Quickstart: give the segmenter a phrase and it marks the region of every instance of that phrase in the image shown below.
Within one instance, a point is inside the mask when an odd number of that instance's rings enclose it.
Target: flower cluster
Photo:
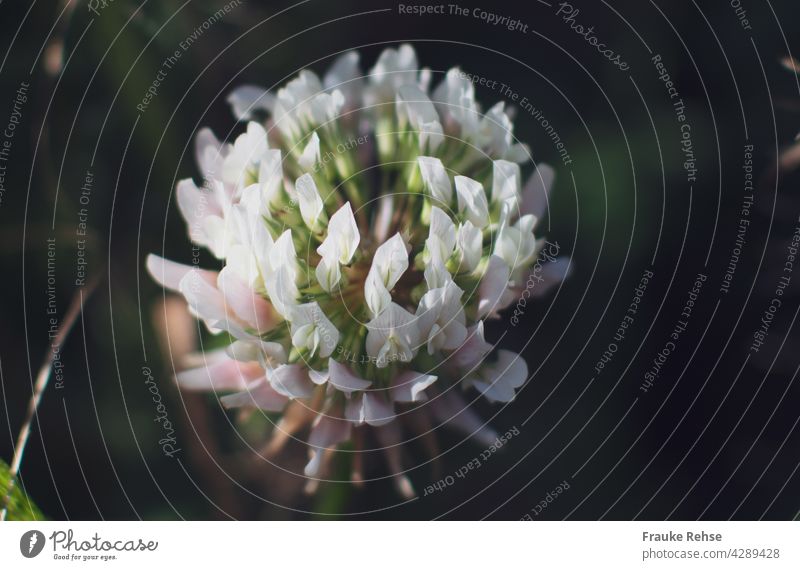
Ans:
[[[220,391],[223,405],[286,413],[291,406],[301,405],[310,424],[308,477],[321,477],[337,444],[350,440],[356,427],[370,425],[392,455],[401,437],[399,425],[408,411],[418,409],[483,441],[494,440],[494,434],[467,405],[460,393],[472,388],[493,402],[510,402],[529,376],[525,360],[508,350],[496,350],[484,337],[484,321],[517,300],[544,243],[533,234],[544,212],[554,172],[541,164],[523,187],[520,165],[530,160],[527,147],[515,142],[512,123],[502,102],[483,112],[475,99],[473,84],[457,69],[451,69],[433,90],[430,70],[419,69],[414,49],[404,45],[384,51],[366,76],[361,72],[357,52],[342,54],[322,79],[307,69],[275,93],[247,85],[236,90],[228,98],[235,115],[248,125],[232,144],[219,142],[207,128],[197,135],[196,153],[204,182],[199,188],[190,178],[177,184],[177,203],[188,224],[190,239],[223,261],[221,271],[202,270],[149,255],[149,272],[165,287],[183,294],[193,315],[203,320],[212,333],[226,332],[233,342],[225,349],[205,354],[203,366],[177,374],[182,388]],[[568,261],[560,258],[550,264],[548,284],[556,283],[567,273]],[[305,427],[302,422],[281,420],[275,431],[296,433]],[[410,493],[408,480],[397,474],[400,489]],[[389,456],[390,469],[401,471],[396,456]]]

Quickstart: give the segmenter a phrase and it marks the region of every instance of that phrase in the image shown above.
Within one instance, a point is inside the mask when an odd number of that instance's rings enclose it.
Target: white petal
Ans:
[[[481,131],[482,145],[493,154],[497,156],[504,156],[511,143],[512,137],[513,125],[510,119],[504,110],[504,103],[501,101],[488,110],[481,121],[480,127]]]
[[[199,318],[203,319],[210,328],[225,328],[229,320],[222,293],[216,287],[217,273],[196,270],[186,273],[179,283],[179,291],[186,299],[190,312]]]
[[[434,92],[432,97],[445,120],[445,124],[449,130],[460,132],[461,137],[474,140],[478,137],[479,114],[474,92],[474,86],[467,76],[457,68],[451,68],[447,73],[444,79]]]
[[[455,226],[449,215],[435,205],[431,208],[430,231],[430,236],[436,236],[438,239],[438,245],[440,246],[439,257],[445,263],[452,253],[456,242],[456,237]]]
[[[370,81],[376,84],[389,84],[395,89],[401,85],[417,83],[418,65],[416,55],[413,48],[410,44],[403,44],[398,49],[388,48],[381,53],[376,63],[369,73]]]
[[[320,261],[315,269],[315,274],[318,282],[323,289],[328,292],[334,291],[341,278],[341,274],[339,262],[335,259],[329,261],[324,257]]]
[[[480,183],[472,179],[462,176],[456,176],[454,179],[458,202],[459,212],[464,213],[469,221],[475,226],[482,229],[489,223],[488,204],[483,187]]]
[[[301,214],[303,219],[307,226],[311,229],[318,227],[319,217],[323,209],[323,202],[319,193],[315,182],[311,175],[307,173],[298,178],[295,184],[295,188],[297,192]]]
[[[555,177],[555,171],[549,165],[543,164],[539,164],[536,170],[529,178],[522,192],[521,214],[529,214],[534,215],[537,219],[541,219],[545,214],[547,209],[549,193]]]
[[[480,318],[490,315],[494,315],[500,308],[500,301],[509,284],[510,270],[508,266],[500,257],[492,254],[479,286],[479,301],[477,315]]]
[[[531,215],[524,215],[513,226],[509,226],[507,222],[503,223],[497,235],[495,243],[494,254],[502,258],[509,267],[513,270],[529,265],[536,255],[536,239],[533,233],[533,228],[536,223],[536,218]]]
[[[457,348],[466,340],[467,332],[465,326],[466,319],[461,301],[464,292],[453,281],[449,281],[442,287],[428,291],[422,298],[416,311],[417,325],[421,340],[427,342],[429,354],[439,349],[453,350]]]
[[[180,212],[187,224],[189,235],[192,242],[202,246],[209,247],[212,242],[209,238],[206,231],[206,219],[212,217],[219,218],[223,212],[211,193],[197,187],[191,179],[185,179],[178,182],[176,189],[176,198]]]
[[[303,327],[310,327],[313,329],[317,339],[314,343],[314,350],[319,345],[319,355],[324,358],[327,358],[337,346],[339,339],[339,332],[326,316],[322,310],[316,302],[301,304],[293,307],[291,317],[291,333],[295,341],[294,335]],[[307,345],[299,345],[295,343],[296,348],[307,348],[312,349],[312,346]]]
[[[433,104],[424,92],[416,85],[403,85],[397,90],[396,103],[396,112],[402,128],[406,122],[420,133],[420,151],[435,151],[444,140],[443,133],[438,114]]]
[[[284,318],[288,318],[291,314],[291,309],[296,303],[299,293],[296,283],[287,267],[280,267],[264,280],[267,293],[273,306]]]
[[[299,165],[306,171],[313,170],[315,166],[320,160],[320,139],[315,131],[311,136],[308,143],[307,143],[298,160]]]
[[[359,54],[355,51],[349,51],[337,57],[323,78],[323,84],[326,89],[336,88],[341,90],[344,95],[347,107],[351,107],[356,104],[363,88],[362,72],[359,66]]]
[[[427,191],[434,199],[439,201],[446,205],[451,203],[452,195],[452,186],[448,175],[440,159],[433,157],[423,156],[419,156],[417,160],[421,173],[424,186]]]
[[[425,267],[424,272],[424,276],[428,289],[437,289],[445,286],[448,282],[452,281],[452,277],[442,261],[443,260],[433,257]]]
[[[310,380],[306,369],[298,364],[289,364],[287,365],[282,365],[268,372],[268,379],[273,388],[279,393],[289,398],[309,398],[313,393],[314,385]]]
[[[260,335],[271,329],[275,324],[271,307],[268,302],[258,295],[239,278],[230,267],[226,267],[218,274],[217,285],[218,289],[222,293],[227,307],[241,320]]]
[[[223,160],[222,180],[230,184],[240,185],[244,182],[248,182],[249,178],[255,179],[258,175],[258,165],[267,150],[267,136],[263,127],[258,123],[250,121],[247,126],[247,130],[235,139],[232,151]]]
[[[460,347],[453,352],[451,356],[451,361],[460,369],[466,371],[470,371],[480,364],[492,349],[492,345],[485,341],[483,321],[480,321],[467,330],[467,337]]]
[[[493,166],[492,202],[498,204],[509,204],[513,214],[518,207],[520,196],[520,192],[521,174],[519,165],[505,160],[494,160]]]
[[[297,257],[291,231],[287,229],[274,243],[274,245],[269,252],[269,262],[273,270],[283,267],[287,269],[293,281],[296,280],[299,271],[297,261]]]
[[[264,341],[257,337],[246,340],[238,340],[227,346],[225,351],[228,356],[233,359],[242,362],[251,362],[256,361],[265,367],[272,367],[286,362],[286,351],[280,343]]]
[[[376,360],[376,365],[380,368],[385,367],[392,362],[411,362],[419,346],[419,334],[415,316],[410,313],[395,303],[391,303],[384,311],[367,324],[368,332],[365,345],[368,354]]]
[[[385,425],[394,419],[395,415],[392,406],[388,403],[382,395],[371,392],[365,392],[354,397],[349,400],[346,405],[345,414],[348,419],[357,425],[366,423],[373,426]]]
[[[196,159],[204,178],[211,178],[220,177],[222,170],[222,165],[224,158],[230,150],[230,145],[222,145],[209,128],[203,128],[199,130],[195,139],[195,149]]]
[[[397,233],[377,249],[375,253],[370,271],[375,271],[381,278],[386,288],[391,290],[409,266],[408,255],[408,249],[401,235]]]
[[[258,182],[262,188],[262,198],[265,204],[275,206],[279,201],[281,188],[283,183],[282,162],[282,155],[280,150],[274,149],[269,149],[264,154],[259,165]]]
[[[248,85],[243,85],[233,90],[226,99],[231,106],[234,116],[239,120],[250,120],[254,111],[265,111],[271,113],[274,105],[274,96],[270,94],[264,89],[256,86]]]
[[[274,412],[279,412],[283,410],[289,400],[285,395],[279,393],[264,379],[254,385],[248,386],[247,390],[239,393],[221,397],[220,401],[226,408],[253,407],[267,411]]]
[[[480,379],[473,380],[473,384],[490,402],[511,402],[515,397],[515,390],[523,385],[528,375],[528,370],[524,359],[517,354],[506,350],[498,350],[496,362],[487,365],[480,372]]]
[[[367,276],[364,287],[365,299],[366,303],[373,315],[379,315],[388,307],[391,302],[391,294],[385,286],[383,280],[377,271],[370,271]]]
[[[331,217],[328,224],[328,234],[322,244],[317,248],[317,252],[325,259],[335,259],[342,264],[349,264],[360,242],[360,235],[350,202],[346,202],[343,206],[338,209]]]
[[[173,291],[178,292],[180,282],[186,274],[195,269],[195,267],[174,262],[153,254],[149,254],[146,260],[146,267],[152,278],[164,287]]]
[[[470,221],[467,221],[460,225],[456,237],[456,248],[459,253],[459,272],[470,273],[478,266],[483,254],[483,239],[481,230],[475,227]]]
[[[438,378],[432,375],[424,374],[410,370],[407,370],[397,375],[393,380],[391,391],[392,399],[396,402],[406,403],[419,402],[427,400],[424,390],[434,383]]]
[[[380,426],[390,422],[394,419],[395,415],[392,406],[388,403],[383,395],[375,392],[365,392],[362,398],[362,402],[364,413],[364,422],[372,426]]]
[[[242,363],[228,358],[224,353],[220,352],[218,357],[214,352],[202,355],[206,361],[206,365],[197,368],[187,369],[176,374],[176,381],[181,388],[186,390],[223,391],[244,390],[249,382],[264,376],[264,371],[258,363]]]
[[[336,119],[344,105],[345,99],[343,94],[339,89],[335,89],[328,93],[320,93],[313,97],[305,107],[306,119],[309,123],[315,126],[324,125]]]

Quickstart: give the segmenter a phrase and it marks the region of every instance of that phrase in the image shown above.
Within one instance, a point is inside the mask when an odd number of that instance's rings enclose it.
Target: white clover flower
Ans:
[[[221,401],[228,408],[249,407],[279,413],[297,399],[308,409],[310,459],[304,474],[315,478],[327,472],[333,447],[349,440],[355,428],[368,425],[386,445],[390,470],[401,471],[396,447],[407,410],[416,409],[486,442],[494,436],[452,388],[473,388],[493,402],[510,402],[528,378],[527,365],[517,353],[497,350],[484,338],[484,319],[495,317],[519,295],[521,279],[538,263],[542,242],[535,234],[537,220],[544,216],[554,171],[541,165],[522,188],[520,163],[528,161],[527,149],[513,138],[511,121],[501,102],[483,114],[471,83],[458,69],[451,69],[431,92],[431,71],[420,70],[412,46],[386,49],[367,75],[362,74],[356,52],[339,56],[323,79],[306,70],[274,94],[253,86],[239,87],[228,99],[236,117],[249,122],[233,144],[219,142],[207,128],[198,132],[196,154],[203,180],[202,187],[187,179],[177,183],[177,204],[189,227],[189,238],[224,262],[221,271],[206,271],[150,256],[146,265],[157,282],[185,296],[190,310],[214,333],[226,332],[234,340],[226,349],[205,354],[204,366],[180,372],[176,381],[186,389],[222,392]],[[541,272],[553,284],[565,275],[568,261],[548,259]],[[401,493],[410,493],[410,481],[398,474],[396,480]],[[251,120],[267,114],[264,125]]]

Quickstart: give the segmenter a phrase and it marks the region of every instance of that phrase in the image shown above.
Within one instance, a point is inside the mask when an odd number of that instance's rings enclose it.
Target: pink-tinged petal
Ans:
[[[210,193],[196,186],[192,179],[183,179],[178,182],[176,189],[176,200],[180,211],[189,228],[189,233],[191,238],[196,241],[200,238],[200,232],[202,231],[203,221],[206,217],[212,215],[219,216],[223,213],[217,202]]]
[[[220,142],[209,128],[203,128],[198,131],[195,140],[195,154],[197,163],[205,178],[219,177],[221,172],[222,162],[229,150],[229,145],[224,145]]]
[[[495,316],[501,305],[501,301],[506,290],[509,284],[510,270],[507,264],[498,256],[492,255],[479,286],[479,301],[477,314],[478,318],[482,318],[486,316]]]
[[[321,385],[328,381],[330,374],[328,370],[323,370],[319,371],[311,369],[309,369],[309,377],[313,383],[317,385]]]
[[[178,293],[180,281],[184,278],[186,274],[195,269],[194,267],[171,261],[153,254],[149,254],[146,260],[146,267],[152,278],[164,287]]]
[[[483,321],[480,321],[467,330],[467,337],[463,344],[455,351],[452,354],[450,359],[456,366],[462,370],[468,371],[474,368],[483,361],[492,349],[492,345],[485,341]]]
[[[184,275],[179,284],[179,291],[186,299],[191,313],[204,320],[210,328],[225,328],[226,321],[228,320],[223,297],[216,285],[217,273],[205,271],[190,271]]]
[[[220,272],[217,282],[218,289],[222,292],[226,303],[233,311],[238,318],[261,334],[271,329],[275,324],[272,307],[267,301],[257,294],[240,278],[230,268],[226,267]]]
[[[365,423],[374,426],[378,426],[386,424],[395,419],[394,407],[387,402],[384,396],[371,392],[365,392],[352,397],[347,401],[345,409],[345,417],[356,425],[361,425]]]
[[[543,296],[547,293],[554,287],[566,279],[569,275],[571,271],[571,259],[562,257],[553,261],[542,264],[541,269],[537,274],[532,277],[530,272],[524,282],[520,284],[520,293],[527,285],[528,281],[535,281],[535,285],[530,291],[531,297],[538,297]]]
[[[371,426],[381,426],[390,422],[396,417],[392,405],[388,403],[385,397],[381,394],[373,392],[365,392],[362,399],[364,421]]]
[[[176,374],[176,380],[181,389],[205,391],[225,391],[244,390],[250,382],[264,376],[264,369],[257,363],[244,363],[226,358],[220,359],[211,356],[210,361],[206,366],[185,370]]]
[[[541,220],[546,212],[548,207],[549,193],[555,177],[555,173],[552,167],[544,164],[540,164],[535,172],[531,175],[522,191],[522,203],[520,207],[520,216],[530,214]]]
[[[246,391],[221,397],[219,401],[227,408],[252,407],[271,412],[279,412],[283,410],[289,400],[287,397],[275,391],[265,378],[247,387]]]
[[[305,368],[298,364],[280,365],[268,373],[268,379],[273,388],[279,393],[289,398],[309,398],[313,393],[314,385],[311,381]]]
[[[242,362],[257,362],[274,366],[278,364],[284,364],[287,358],[285,349],[280,343],[265,341],[257,337],[253,336],[244,340],[239,340],[235,341],[226,347],[225,352],[230,358]]]
[[[361,391],[369,387],[372,383],[357,376],[349,367],[330,358],[329,361],[328,381],[337,389],[347,394],[357,391]]]
[[[437,380],[437,376],[419,373],[411,370],[408,370],[401,373],[394,378],[391,389],[391,394],[392,400],[396,402],[407,403],[427,401],[427,397],[424,391]]]
[[[309,477],[313,477],[318,475],[323,452],[334,447],[350,438],[351,430],[351,423],[346,420],[329,416],[319,415],[311,431],[308,442],[311,458],[304,471],[305,475]]]
[[[442,424],[459,431],[475,439],[483,445],[491,445],[497,438],[496,432],[473,411],[459,395],[450,390],[434,399],[428,404],[437,418]]]
[[[405,499],[412,499],[416,494],[410,481],[403,471],[401,455],[402,435],[397,422],[393,422],[383,426],[377,427],[374,431],[380,443],[390,471],[392,473],[395,486],[398,491]]]

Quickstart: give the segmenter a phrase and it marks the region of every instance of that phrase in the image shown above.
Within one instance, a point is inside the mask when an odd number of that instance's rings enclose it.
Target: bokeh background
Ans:
[[[528,32],[511,31],[473,17],[399,15],[398,2],[265,2],[241,0],[218,22],[202,27],[225,2],[92,2],[31,2],[0,1],[0,127],[17,117],[0,204],[2,431],[0,457],[9,463],[38,367],[50,349],[48,307],[62,317],[76,291],[79,257],[99,284],[60,353],[62,381],[43,396],[21,473],[24,489],[51,519],[379,518],[624,519],[792,519],[800,508],[797,331],[799,273],[789,283],[764,345],[755,353],[749,348],[775,290],[800,213],[791,145],[800,127],[800,89],[783,59],[799,46],[797,2],[791,0],[594,2],[575,0],[576,22],[588,26],[631,65],[626,72],[607,62],[560,17],[557,2],[483,3],[484,10],[523,21]],[[412,444],[403,449],[419,499],[403,504],[377,460],[367,474],[376,479],[362,487],[324,482],[314,496],[303,493],[304,446],[292,444],[274,465],[252,458],[242,441],[257,443],[269,424],[257,415],[241,418],[221,410],[215,397],[177,393],[163,339],[163,292],[142,270],[149,251],[188,263],[193,253],[172,195],[176,179],[198,175],[192,152],[193,135],[202,125],[229,139],[241,132],[224,99],[232,87],[247,83],[276,88],[306,66],[321,74],[341,50],[358,48],[367,70],[383,48],[409,41],[437,80],[450,66],[503,83],[539,108],[559,135],[572,160],[566,166],[539,120],[519,108],[514,133],[530,144],[535,160],[554,165],[557,175],[546,236],[573,259],[572,277],[559,289],[527,307],[516,328],[505,318],[491,324],[488,336],[524,353],[533,377],[514,403],[505,407],[476,404],[501,434],[515,426],[521,434],[467,477],[428,497],[422,490],[472,460],[483,448],[446,430],[436,430],[441,457],[430,463],[424,446]],[[693,314],[654,386],[646,393],[639,389],[672,331],[698,272],[708,276]],[[687,181],[679,124],[652,58],[660,55],[685,104],[697,169],[696,181]],[[719,292],[739,231],[745,179],[744,146],[753,144],[754,201],[729,293]],[[181,453],[165,457],[142,366],[149,366],[174,424]],[[606,368],[595,372],[646,270],[654,271],[635,318]],[[164,78],[143,114],[137,108],[165,58],[200,27],[202,31]],[[196,329],[192,324],[172,331],[173,351],[192,345]],[[510,95],[480,86],[476,91],[485,108]],[[549,503],[546,496],[566,480],[569,488]],[[85,194],[87,171],[92,172],[91,191]],[[16,95],[27,84],[25,103]],[[750,30],[739,19],[744,9]]]

